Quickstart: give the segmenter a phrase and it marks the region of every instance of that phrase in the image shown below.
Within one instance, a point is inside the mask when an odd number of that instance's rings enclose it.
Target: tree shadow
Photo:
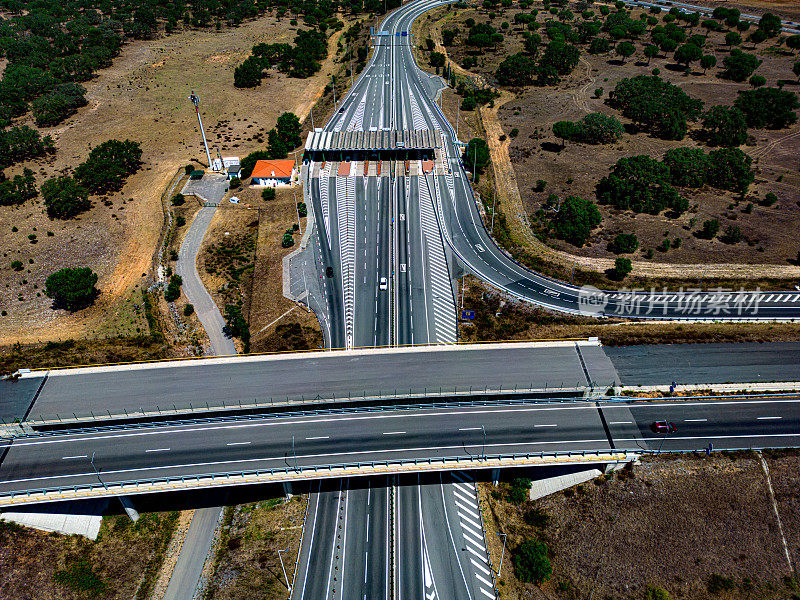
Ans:
[[[621,59],[608,59],[607,62],[608,65],[617,66],[621,66],[625,64]]]
[[[557,153],[557,154],[561,152],[563,148],[561,145],[549,141],[547,142],[543,142],[540,147],[545,151],[550,152]]]

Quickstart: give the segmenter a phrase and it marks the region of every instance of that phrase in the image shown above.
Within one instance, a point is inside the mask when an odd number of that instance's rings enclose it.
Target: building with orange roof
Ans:
[[[265,186],[274,187],[286,185],[291,185],[295,175],[295,161],[286,159],[287,160],[258,160],[253,169],[251,176],[251,184],[255,186]]]

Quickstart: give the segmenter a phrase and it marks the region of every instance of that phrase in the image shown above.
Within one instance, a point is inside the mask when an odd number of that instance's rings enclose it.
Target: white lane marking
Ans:
[[[471,543],[480,549],[483,549],[483,539],[476,533],[471,530],[466,528],[462,522],[462,532],[463,536],[467,542]]]
[[[328,439],[331,437],[329,436],[316,436],[312,437],[307,437],[304,439],[309,440],[313,440]]]
[[[457,513],[462,520],[479,529],[482,527],[475,519],[474,515],[468,515],[461,511],[462,510],[457,510]]]
[[[479,427],[467,427],[465,428],[459,428],[459,431],[471,431],[480,430],[483,428]]]
[[[247,441],[243,442],[237,442],[227,443],[226,446],[239,446],[250,445],[251,443],[250,441]]]
[[[459,501],[461,500],[457,498],[453,501],[459,509],[469,512],[470,511],[474,511],[477,509],[473,506],[467,505],[466,503]]]
[[[89,457],[86,455],[75,455],[73,456],[66,456],[62,457],[62,460],[81,459]]]
[[[461,501],[471,506],[473,510],[478,511],[478,506],[474,500],[462,492],[454,488],[454,495],[457,501]]]
[[[479,574],[475,572],[475,577],[483,583],[491,588],[492,587],[492,583]]]
[[[760,416],[762,417],[758,417],[757,420],[775,420],[782,419],[782,417],[780,416]]]
[[[478,569],[484,573],[488,576],[490,573],[488,569],[482,564],[472,558],[470,558],[470,562],[472,563],[474,567]]]
[[[399,435],[406,434],[406,431],[394,431],[392,432],[383,432],[382,436],[383,435]]]
[[[633,424],[633,422],[631,421],[610,421],[609,424],[612,425],[631,424]]]
[[[483,588],[481,586],[480,590],[483,594],[492,600],[495,600],[495,596],[489,592],[488,592]]]
[[[470,546],[466,544],[465,549],[472,554],[477,557],[482,558],[482,554],[475,550]]]
[[[534,427],[537,428],[553,427],[557,427],[559,425],[555,424],[535,424]]]
[[[161,452],[165,452],[170,451],[170,448],[159,448],[155,449],[148,449],[144,452],[148,453]]]
[[[684,419],[684,422],[707,422],[707,419],[703,418],[701,419]]]

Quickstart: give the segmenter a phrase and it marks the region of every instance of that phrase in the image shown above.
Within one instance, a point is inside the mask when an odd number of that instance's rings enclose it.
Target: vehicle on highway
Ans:
[[[677,429],[676,425],[670,421],[663,420],[661,421],[656,421],[651,424],[650,428],[654,433],[658,433],[667,434],[674,433]]]
[[[385,277],[381,277],[380,279],[379,286],[380,291],[384,291],[388,289],[388,285],[387,278]]]
[[[326,275],[328,278],[332,278],[334,274],[334,271],[332,266],[328,266],[326,269]]]

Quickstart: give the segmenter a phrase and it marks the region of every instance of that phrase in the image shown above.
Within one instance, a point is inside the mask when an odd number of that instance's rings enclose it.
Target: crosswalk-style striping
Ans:
[[[328,243],[329,249],[331,248],[329,206],[329,179],[332,165],[329,161],[319,172],[319,182],[320,200],[322,207],[322,211]]]
[[[492,580],[491,567],[488,560],[488,554],[484,540],[478,497],[474,482],[468,473],[460,472],[451,472],[451,477],[453,482],[451,486],[460,523],[464,547],[468,554],[469,560],[473,568],[472,572],[475,578],[477,588],[486,599],[495,600],[494,586]]]
[[[361,130],[363,127],[363,121],[365,112],[366,104],[366,94],[356,108],[356,110],[347,128],[347,131],[352,131]]]
[[[409,95],[410,100],[413,126],[415,130],[423,130],[428,129],[427,124],[422,112],[419,107],[414,95]]]
[[[354,312],[355,308],[355,258],[356,254],[355,243],[355,223],[356,219],[355,196],[355,178],[349,177],[336,177],[336,200],[342,282],[346,343],[348,349],[353,347]]]
[[[455,303],[452,292],[452,287],[441,235],[427,178],[420,180],[419,191],[419,206],[422,231],[427,252],[426,257],[426,267],[428,271],[432,298],[433,314],[428,316],[433,318],[434,324],[435,339],[429,339],[430,343],[455,343],[457,339],[457,330],[455,310]]]

